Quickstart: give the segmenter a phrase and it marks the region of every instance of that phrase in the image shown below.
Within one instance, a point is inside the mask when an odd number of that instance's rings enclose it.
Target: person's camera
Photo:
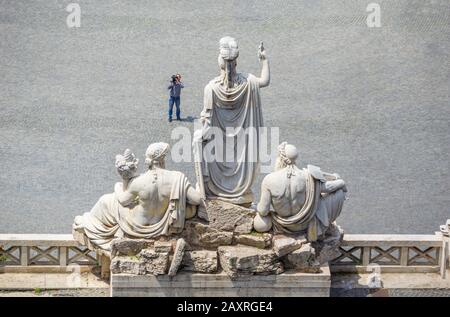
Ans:
[[[171,77],[171,81],[174,83],[178,82],[177,81],[177,76],[176,75],[172,75]]]

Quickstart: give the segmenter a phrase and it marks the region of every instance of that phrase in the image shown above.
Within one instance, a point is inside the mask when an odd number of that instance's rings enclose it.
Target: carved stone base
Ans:
[[[197,217],[187,220],[182,233],[159,237],[151,240],[119,238],[112,241],[111,246],[111,272],[115,274],[144,275],[166,275],[173,277],[179,274],[189,272],[194,273],[225,274],[231,279],[238,279],[257,275],[262,276],[268,275],[279,276],[286,270],[296,273],[322,274],[321,265],[326,264],[338,255],[338,248],[342,241],[343,231],[333,223],[323,239],[310,244],[302,234],[292,235],[265,233],[258,233],[250,231],[249,222],[254,217],[254,212],[246,208],[218,201],[208,202],[207,215],[207,220]]]
[[[163,297],[167,296],[194,297],[208,296],[215,297],[277,297],[281,296],[298,297],[312,296],[317,297],[328,297],[330,293],[331,279],[328,265],[323,265],[320,273],[301,273],[289,271],[279,275],[270,275],[266,276],[252,275],[242,276],[232,279],[226,273],[212,274],[207,274],[184,272],[180,272],[174,277],[163,275],[158,276],[146,275],[112,274],[111,281],[111,296],[116,297]]]

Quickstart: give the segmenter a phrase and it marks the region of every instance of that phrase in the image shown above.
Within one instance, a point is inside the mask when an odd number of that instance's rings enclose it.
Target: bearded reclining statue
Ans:
[[[279,154],[276,162],[275,171],[266,176],[262,181],[260,201],[257,206],[257,214],[254,220],[254,229],[259,232],[267,232],[272,229],[275,234],[304,234],[309,242],[328,242],[342,238],[341,230],[336,226],[335,221],[340,214],[346,197],[347,188],[345,183],[338,174],[323,173],[318,166],[308,165],[305,169],[300,169],[295,165],[298,157],[298,152],[295,146],[283,142],[278,148]]]
[[[196,212],[196,206],[200,204],[201,198],[199,193],[189,182],[182,172],[165,170],[165,158],[169,150],[169,145],[165,143],[153,143],[147,149],[145,162],[148,167],[147,171],[140,175],[136,175],[138,162],[131,150],[126,150],[124,155],[116,155],[116,167],[124,182],[115,183],[114,193],[103,195],[89,212],[75,218],[73,226],[74,237],[81,243],[92,249],[110,250],[111,241],[116,238],[126,237],[130,238],[147,239],[158,237],[181,231],[184,227],[185,219],[192,218]]]

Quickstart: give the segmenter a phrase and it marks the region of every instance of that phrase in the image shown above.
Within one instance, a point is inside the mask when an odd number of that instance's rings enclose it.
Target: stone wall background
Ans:
[[[177,125],[193,128],[193,122],[167,123],[167,102],[166,83],[172,73],[181,72],[186,85],[182,98],[182,117],[197,117],[202,107],[203,86],[217,74],[217,47],[220,36],[231,35],[238,39],[240,47],[239,70],[258,74],[259,70],[256,54],[259,41],[263,40],[271,61],[272,85],[261,92],[266,126],[280,126],[281,139],[296,144],[301,152],[300,162],[316,164],[328,171],[336,171],[347,181],[351,197],[344,208],[339,224],[349,233],[431,233],[448,218],[450,172],[448,155],[450,151],[449,60],[450,3],[446,1],[397,0],[380,1],[382,28],[370,29],[365,24],[367,1],[351,0],[335,2],[329,1],[153,1],[81,0],[81,28],[67,29],[65,8],[70,1],[0,1],[0,161],[3,167],[0,176],[1,209],[0,214],[0,232],[47,233],[69,232],[73,217],[90,209],[102,194],[113,190],[113,183],[119,180],[114,171],[114,156],[129,146],[142,160],[145,149],[152,141],[170,141],[171,129]],[[183,171],[194,182],[193,164],[176,164],[169,162],[168,167]],[[254,187],[258,193],[262,175]]]

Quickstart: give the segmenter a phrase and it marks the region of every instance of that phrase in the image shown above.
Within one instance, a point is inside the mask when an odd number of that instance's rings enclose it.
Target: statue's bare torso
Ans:
[[[287,217],[296,214],[302,207],[305,201],[306,189],[306,179],[303,171],[295,167],[294,173],[288,177],[287,176],[288,170],[285,168],[267,175],[264,179],[262,185],[262,189],[263,193],[261,198],[267,200],[263,203],[270,203],[280,216]],[[268,194],[270,193],[270,195],[264,195],[264,192]]]
[[[157,168],[148,171],[131,180],[125,193],[128,193],[128,197],[124,197],[129,201],[137,200],[137,204],[131,211],[130,217],[132,217],[135,222],[141,225],[147,225],[156,223],[160,221],[164,215],[169,205],[171,192],[174,181],[179,178],[182,173],[177,171],[173,171]],[[201,200],[197,191],[190,185],[187,192],[187,202],[194,204],[199,204]]]

